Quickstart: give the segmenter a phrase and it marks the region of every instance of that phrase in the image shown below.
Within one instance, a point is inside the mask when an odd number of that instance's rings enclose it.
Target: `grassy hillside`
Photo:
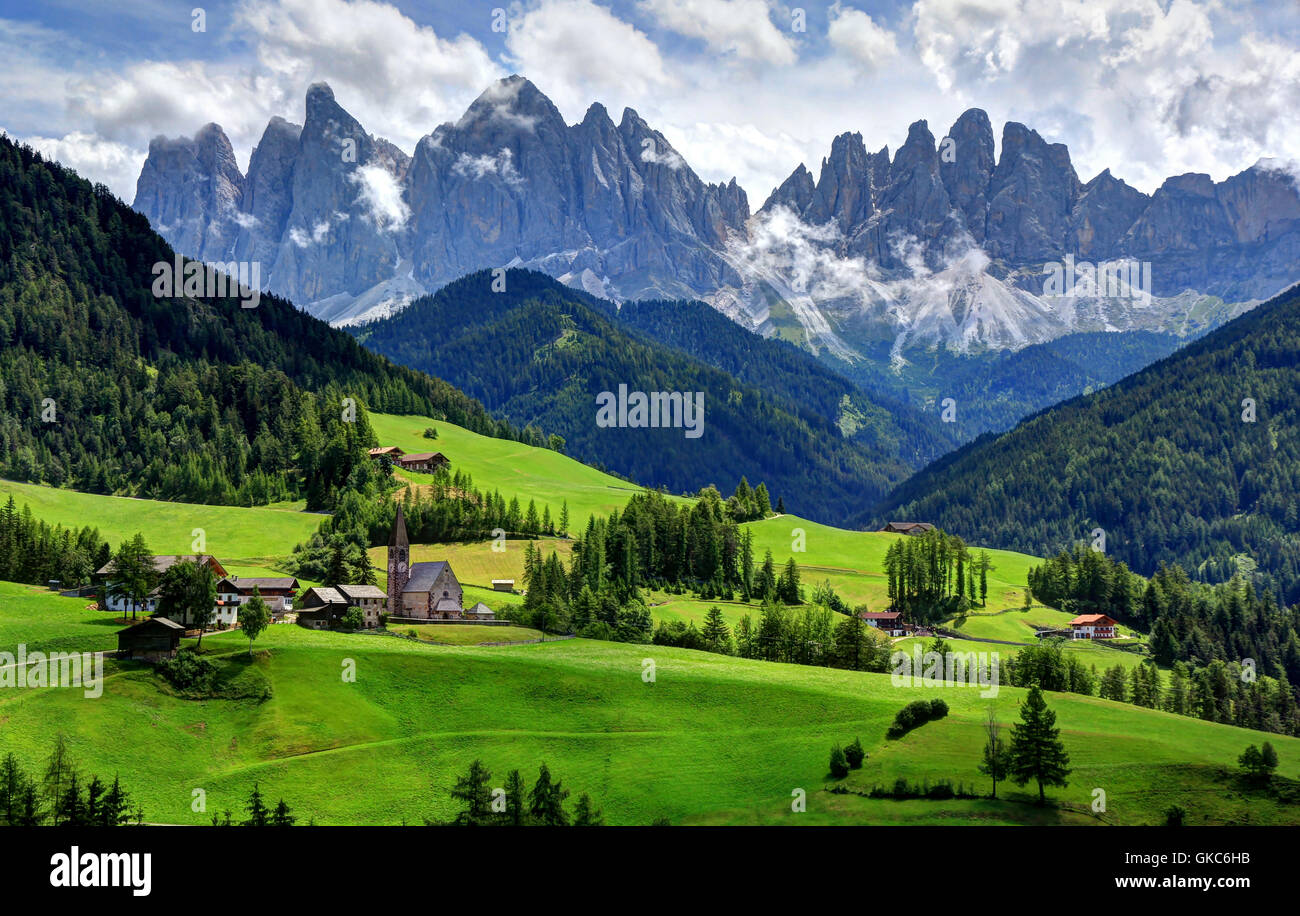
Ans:
[[[662,816],[679,823],[952,823],[954,819],[994,823],[1097,822],[1090,815],[1024,805],[1027,792],[1002,790],[1011,800],[903,803],[829,794],[825,763],[830,745],[860,736],[870,757],[846,784],[862,790],[897,779],[981,783],[975,768],[986,705],[973,688],[894,688],[888,676],[778,665],[668,649],[573,640],[503,648],[441,647],[377,635],[343,635],[275,625],[262,638],[251,662],[239,633],[206,637],[205,648],[227,651],[240,681],[270,686],[270,700],[186,700],[168,694],[152,670],[111,662],[103,698],[89,701],[77,690],[9,690],[0,695],[1,750],[14,750],[29,768],[39,765],[54,733],[64,732],[79,763],[93,772],[120,773],[154,822],[201,823],[209,816],[190,811],[193,788],[204,788],[210,811],[240,807],[255,780],[271,798],[285,797],[300,816],[324,823],[390,824],[451,815],[451,785],[472,759],[481,757],[497,775],[516,766],[531,776],[543,759],[573,792],[590,792],[612,823],[645,823]],[[1150,823],[1174,802],[1188,809],[1190,822],[1300,823],[1300,810],[1240,787],[1229,773],[1244,746],[1261,738],[1255,733],[1090,698],[1051,694],[1075,772],[1052,796],[1083,812],[1098,787],[1108,792],[1107,822]],[[905,702],[926,695],[942,695],[953,712],[894,743],[882,740],[888,722]],[[1271,736],[1281,759],[1280,773],[1294,775],[1300,766],[1300,740]],[[1010,723],[1023,692],[1005,687],[996,701],[1000,718]],[[808,791],[807,814],[791,814],[791,792]],[[345,658],[356,662],[355,683],[340,677]],[[646,657],[657,666],[653,684],[641,678]]]
[[[770,549],[779,567],[792,555],[801,566],[803,584],[808,587],[827,579],[849,604],[867,604],[874,610],[882,610],[888,601],[884,562],[886,551],[897,538],[906,536],[873,531],[855,531],[827,526],[789,515],[747,524],[753,534],[756,557],[761,561],[764,551]],[[989,550],[993,566],[989,575],[988,611],[1021,606],[1029,567],[1041,561],[1027,555],[1007,551]],[[803,553],[794,550],[799,529],[803,532]]]
[[[517,497],[525,506],[530,498],[537,500],[539,506],[550,505],[553,517],[557,519],[561,505],[568,500],[571,530],[580,532],[591,514],[604,515],[622,506],[630,494],[639,491],[641,487],[599,471],[565,455],[516,442],[479,435],[447,422],[424,417],[370,414],[371,424],[382,445],[395,445],[407,452],[442,452],[452,461],[452,468],[471,474],[478,489],[499,490],[506,500]],[[423,437],[424,430],[431,426],[436,428],[439,438],[432,440]],[[402,473],[406,479],[418,484],[425,475]]]
[[[113,546],[141,531],[155,553],[192,553],[195,528],[204,530],[207,551],[224,560],[243,560],[246,567],[263,565],[252,560],[287,556],[297,542],[304,540],[320,525],[323,515],[286,508],[213,506],[99,495],[0,480],[0,501],[12,494],[18,506],[29,505],[34,515],[52,524],[98,527],[101,535]]]

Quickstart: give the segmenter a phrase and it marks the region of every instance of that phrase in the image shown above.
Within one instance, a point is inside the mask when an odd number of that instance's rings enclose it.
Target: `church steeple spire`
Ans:
[[[404,518],[402,505],[399,501],[397,507],[395,521],[390,536],[389,547],[409,547],[409,543]]]
[[[388,554],[388,616],[391,618],[404,616],[403,592],[410,576],[409,553],[409,545],[402,505],[399,501],[397,505],[395,518],[389,541]]]

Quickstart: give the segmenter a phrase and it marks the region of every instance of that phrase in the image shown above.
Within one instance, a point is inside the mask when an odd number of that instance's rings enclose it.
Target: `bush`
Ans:
[[[948,705],[941,699],[933,699],[928,701],[924,700],[913,701],[905,706],[896,714],[894,722],[887,731],[887,738],[892,740],[900,738],[908,732],[931,720],[945,717],[948,712]]]
[[[364,613],[359,607],[350,607],[343,616],[341,623],[343,629],[349,631],[354,631],[362,629],[365,627]]]
[[[429,439],[438,439],[438,434],[435,427],[427,427],[423,433],[423,437]]]
[[[182,690],[205,690],[210,688],[217,675],[218,667],[213,661],[198,655],[189,649],[181,649],[174,658],[164,660],[158,666],[159,672],[176,688]]]
[[[836,744],[832,749],[830,757],[830,773],[834,778],[841,779],[848,775],[849,771],[849,767],[844,750]]]
[[[1165,810],[1165,825],[1173,827],[1183,826],[1186,815],[1186,811],[1180,806],[1176,805],[1172,805]]]
[[[855,737],[854,741],[846,747],[844,752],[848,764],[851,769],[860,769],[866,756],[863,747],[859,739]]]
[[[945,780],[938,783],[933,786],[929,787],[925,794],[926,798],[941,800],[954,798],[954,791],[951,783]]]

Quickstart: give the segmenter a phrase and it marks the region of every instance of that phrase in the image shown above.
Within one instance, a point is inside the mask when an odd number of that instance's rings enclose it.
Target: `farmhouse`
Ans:
[[[113,594],[114,586],[112,579],[112,563],[110,562],[94,572],[95,581],[102,585],[104,597],[104,605],[108,610],[120,613],[139,611],[147,615],[153,614],[156,608],[157,588],[152,592],[142,607],[134,608],[129,600]],[[153,557],[153,566],[159,577],[177,563],[189,561],[207,565],[218,579],[226,577],[227,571],[216,558],[210,555],[161,555]]]
[[[1117,637],[1117,621],[1104,614],[1087,614],[1078,616],[1070,621],[1071,633],[1073,639],[1108,639]]]
[[[165,618],[155,617],[118,631],[118,652],[120,657],[154,662],[175,657],[184,631],[183,626]]]
[[[394,463],[398,462],[405,453],[400,447],[394,446],[382,446],[384,447],[370,448],[368,451],[369,457],[374,458],[387,457],[391,459]]]
[[[881,630],[891,636],[905,636],[906,626],[902,621],[900,612],[863,612],[859,615],[867,625]]]
[[[934,529],[933,525],[929,523],[919,522],[899,522],[891,521],[884,526],[881,530],[888,533],[892,533],[914,535],[919,535]]]
[[[366,627],[371,628],[379,626],[381,614],[385,611],[387,596],[384,591],[373,585],[340,585],[335,588],[351,607],[357,607],[362,610]]]
[[[335,587],[312,587],[303,594],[302,606],[297,615],[297,622],[302,626],[313,629],[329,629],[339,625],[350,607],[361,608],[366,628],[379,627],[381,613],[384,609],[387,596],[381,589],[370,585],[340,585]]]
[[[513,579],[492,579],[491,583],[493,590],[504,592],[513,592],[515,583]]]
[[[399,503],[388,549],[388,614],[390,618],[412,620],[467,619],[463,606],[463,591],[449,564],[445,561],[409,563],[409,544],[402,507]]]
[[[217,583],[217,621],[230,626],[237,625],[238,608],[251,599],[255,589],[273,615],[277,617],[293,610],[293,599],[299,587],[298,579],[291,577],[225,577]]]
[[[432,472],[451,463],[442,453],[426,453],[405,454],[397,460],[401,468],[406,470]]]

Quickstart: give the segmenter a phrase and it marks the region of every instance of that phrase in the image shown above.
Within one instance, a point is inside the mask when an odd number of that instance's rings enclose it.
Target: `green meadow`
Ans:
[[[382,446],[399,446],[406,452],[441,452],[450,460],[452,469],[469,473],[478,489],[499,490],[505,499],[518,498],[525,507],[530,499],[537,501],[539,514],[543,506],[550,506],[552,518],[558,520],[561,507],[567,500],[570,516],[570,532],[582,532],[590,515],[605,515],[624,504],[630,495],[643,489],[637,485],[604,473],[556,452],[511,441],[483,436],[446,422],[427,418],[372,413],[369,420]],[[428,474],[399,472],[399,476],[417,484],[430,478]],[[425,439],[422,432],[432,425],[437,431],[438,439]]]
[[[225,562],[229,560],[256,567],[290,554],[294,545],[309,538],[323,520],[322,514],[302,512],[300,507],[239,507],[202,505],[83,493],[70,490],[0,480],[0,500],[12,495],[17,505],[29,504],[33,515],[51,524],[98,528],[102,536],[113,546],[141,531],[154,553],[194,554],[195,530],[201,528],[208,552]]]
[[[14,751],[29,769],[39,767],[54,733],[64,734],[85,771],[120,775],[153,822],[199,824],[228,807],[238,816],[254,782],[273,799],[284,798],[301,818],[324,824],[395,824],[450,817],[454,779],[477,757],[493,769],[495,784],[513,767],[532,777],[544,760],[573,793],[589,792],[611,823],[804,824],[939,823],[1155,823],[1171,803],[1187,808],[1190,823],[1299,823],[1300,808],[1243,785],[1233,773],[1237,755],[1260,734],[1077,695],[1048,694],[1074,768],[1069,787],[1049,792],[1062,807],[1041,809],[1029,803],[1031,790],[1002,785],[999,800],[897,801],[828,793],[827,750],[860,736],[869,757],[843,784],[854,793],[907,780],[984,785],[976,769],[986,708],[993,704],[1001,721],[1012,723],[1023,691],[1006,687],[992,700],[967,687],[894,686],[889,676],[774,664],[657,647],[570,640],[505,647],[441,646],[383,635],[316,632],[282,624],[268,629],[251,659],[240,633],[208,635],[203,646],[230,668],[229,679],[269,687],[269,699],[182,699],[148,666],[109,661],[103,697],[89,700],[80,690],[52,688],[0,690],[0,751]],[[895,712],[911,699],[937,695],[946,699],[952,713],[890,743],[883,735]],[[1281,758],[1280,776],[1294,777],[1300,769],[1300,740],[1269,735]],[[1106,791],[1107,811],[1101,819],[1088,812],[1097,788]],[[205,793],[207,812],[190,810],[196,788]],[[795,814],[790,802],[802,789],[808,810]]]

